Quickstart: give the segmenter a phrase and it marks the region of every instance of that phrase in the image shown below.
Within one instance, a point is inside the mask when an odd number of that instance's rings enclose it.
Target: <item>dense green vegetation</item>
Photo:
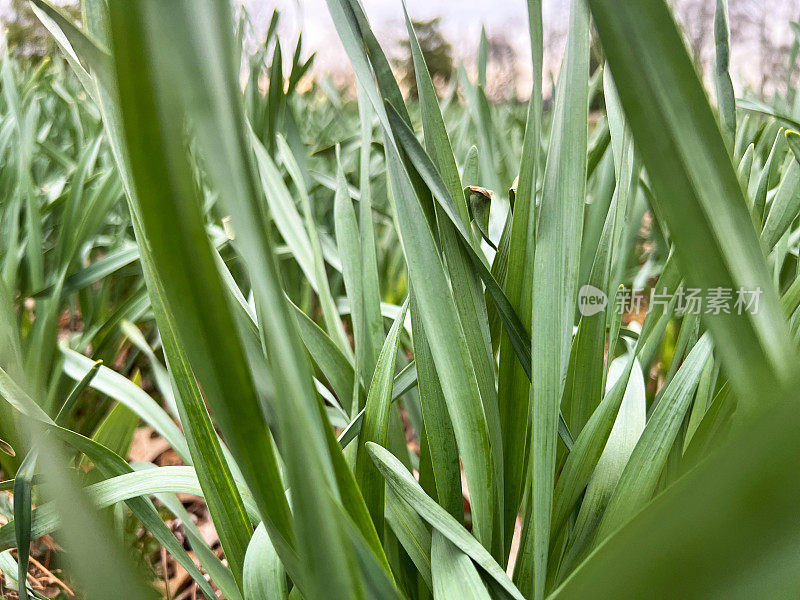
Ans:
[[[241,60],[245,20],[235,21],[227,0],[83,0],[80,26],[43,0],[33,0],[33,9],[60,48],[61,55],[34,65],[7,55],[0,66],[0,446],[1,491],[0,564],[4,586],[32,599],[46,597],[35,585],[19,586],[45,548],[79,598],[156,598],[156,581],[181,568],[189,575],[182,593],[235,599],[457,599],[797,597],[800,484],[798,385],[800,152],[800,97],[794,84],[798,44],[787,58],[786,84],[773,98],[738,100],[730,83],[727,3],[716,2],[714,86],[710,101],[664,0],[572,0],[566,49],[550,110],[542,108],[542,2],[528,0],[534,81],[528,105],[491,105],[485,96],[486,44],[480,46],[477,82],[462,69],[439,99],[411,22],[406,16],[417,98],[407,103],[358,0],[328,0],[328,7],[356,75],[357,99],[320,80],[298,91],[310,65],[301,48],[282,46],[273,23],[261,50]],[[174,453],[178,467],[129,460],[134,434],[144,425]],[[186,495],[202,496],[220,544],[210,547],[187,508]],[[590,44],[602,49],[603,65],[590,60]],[[693,289],[703,298],[700,311],[687,303]],[[586,293],[605,300],[587,311]],[[243,94],[238,66],[249,65]],[[47,596],[73,597],[65,585]]]

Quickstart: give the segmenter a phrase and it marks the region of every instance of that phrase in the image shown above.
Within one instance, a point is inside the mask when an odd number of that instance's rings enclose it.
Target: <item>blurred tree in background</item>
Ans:
[[[38,62],[46,56],[59,56],[56,43],[53,37],[35,16],[27,0],[10,0],[10,6],[8,12],[2,18],[7,49],[18,58],[26,59],[34,63]],[[59,3],[62,11],[76,22],[80,20],[80,8],[78,3],[74,1]]]
[[[485,90],[488,98],[495,103],[505,102],[515,98],[516,88],[516,81],[519,76],[518,69],[521,63],[515,46],[508,38],[502,35],[491,35],[486,38],[487,61],[491,68],[491,77],[486,77]]]
[[[763,98],[780,90],[785,86],[789,68],[787,57],[792,57],[792,48],[800,39],[800,29],[795,22],[789,28],[786,24],[800,19],[800,0],[780,0],[772,3],[761,0],[728,0],[729,20],[733,69],[731,75],[735,81],[747,86]],[[714,39],[714,20],[715,0],[668,0],[674,10],[699,72],[708,76],[715,52]]]
[[[444,36],[441,30],[441,20],[439,16],[428,20],[412,20],[412,24],[416,32],[422,52],[428,67],[435,86],[439,90],[448,84],[454,73],[453,48]],[[409,41],[405,39],[400,42],[402,52],[400,57],[395,60],[395,64],[400,72],[401,82],[413,99],[418,95],[413,61]]]

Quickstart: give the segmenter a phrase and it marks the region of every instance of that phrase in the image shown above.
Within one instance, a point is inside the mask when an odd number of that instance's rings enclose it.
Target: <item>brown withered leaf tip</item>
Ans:
[[[471,192],[480,194],[486,197],[491,200],[493,192],[484,187],[478,186],[466,186],[466,189],[470,190]]]
[[[516,176],[509,190],[509,199],[512,212],[514,208],[515,199],[518,188],[519,176]]]

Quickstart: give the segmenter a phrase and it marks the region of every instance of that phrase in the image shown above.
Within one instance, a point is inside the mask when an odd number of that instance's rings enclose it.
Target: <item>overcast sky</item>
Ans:
[[[469,64],[475,57],[481,26],[485,26],[489,35],[502,35],[517,51],[522,73],[529,71],[529,46],[527,30],[527,1],[521,0],[405,0],[412,19],[426,19],[437,16],[442,17],[442,29],[453,45],[456,58]],[[800,0],[729,0],[733,27],[732,50],[732,77],[737,88],[741,89],[743,83],[757,84],[761,73],[776,68],[769,62],[776,59],[783,65],[783,58],[775,59],[776,47],[787,47],[792,39],[788,21],[799,18]],[[337,36],[327,8],[326,0],[242,0],[252,17],[258,33],[262,34],[275,7],[281,12],[281,37],[287,41],[296,39],[297,32],[302,29],[306,50],[317,50],[316,72],[348,72],[348,62]],[[405,35],[401,0],[361,0],[380,41],[390,55]],[[557,70],[567,24],[569,0],[543,0],[545,35],[545,70]],[[713,14],[714,0],[669,0],[679,8],[679,13],[703,46],[703,57],[707,62],[713,55]],[[764,39],[772,48],[765,53],[760,50]]]
[[[454,46],[454,52],[458,58],[467,59],[475,57],[481,26],[485,26],[489,35],[502,34],[512,43],[527,62],[529,54],[527,32],[527,3],[523,0],[449,0],[405,0],[411,19],[427,19],[438,16],[442,18],[442,30]],[[300,29],[309,50],[315,50],[319,53],[315,61],[318,70],[338,70],[346,59],[324,0],[243,0],[257,28],[265,29],[273,10],[277,8],[281,14],[281,35],[293,40]],[[361,0],[380,41],[390,49],[405,35],[401,0]],[[563,8],[569,4],[564,0],[543,0],[544,18],[549,30],[558,33],[566,28],[567,11]],[[459,45],[456,40],[465,40]]]
[[[510,43],[517,52],[520,78],[529,80],[529,43],[527,33],[527,2],[523,0],[405,0],[412,19],[427,19],[438,16],[442,18],[442,30],[453,45],[456,59],[470,65],[474,63],[481,25],[485,26],[489,36],[501,36]],[[762,73],[785,72],[786,49],[792,40],[789,21],[800,17],[800,0],[729,0],[732,28],[732,76],[738,91],[744,82],[757,85]],[[251,15],[255,30],[255,39],[263,37],[273,10],[277,8],[281,14],[280,34],[286,50],[295,43],[298,32],[302,30],[306,55],[316,50],[315,72],[351,73],[349,63],[340,43],[328,11],[326,0],[232,0],[233,4],[242,3]],[[401,0],[361,0],[379,40],[390,56],[396,55],[399,41],[405,37]],[[667,0],[676,6],[690,33],[702,46],[703,59],[708,62],[713,55],[713,14],[714,0]],[[542,0],[545,31],[545,71],[557,70],[567,24],[569,0]],[[0,15],[8,10],[9,0],[0,0]],[[527,89],[528,84],[522,80],[518,88]],[[58,3],[71,0],[53,0]]]

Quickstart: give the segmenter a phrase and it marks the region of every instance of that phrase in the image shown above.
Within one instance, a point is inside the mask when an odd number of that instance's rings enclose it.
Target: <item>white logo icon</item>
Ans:
[[[601,290],[591,285],[587,284],[580,288],[578,296],[578,308],[581,315],[588,317],[592,316],[602,311],[608,303],[608,299],[605,293]]]

